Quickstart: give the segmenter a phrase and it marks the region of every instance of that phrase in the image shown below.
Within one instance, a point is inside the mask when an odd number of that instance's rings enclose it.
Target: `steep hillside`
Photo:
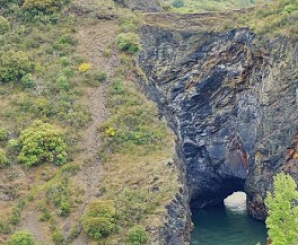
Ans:
[[[243,6],[248,7],[244,1],[221,1],[216,10],[209,12],[204,1],[185,0],[185,8],[171,9],[165,1],[115,0],[46,0],[0,0],[0,243],[16,245],[19,238],[27,239],[29,244],[157,244],[188,244],[191,226],[190,207],[199,208],[221,202],[230,193],[239,190],[247,192],[249,212],[256,218],[263,219],[266,215],[264,200],[267,191],[272,189],[272,176],[284,169],[297,179],[297,68],[297,1],[260,1],[252,8],[237,9]]]
[[[0,127],[1,155],[0,222],[1,243],[14,243],[15,239],[22,236],[35,240],[35,244],[130,244],[137,241],[143,244],[166,244],[165,238],[182,243],[184,227],[179,228],[181,236],[177,236],[176,227],[167,228],[168,222],[174,214],[168,214],[167,206],[182,206],[181,218],[187,223],[187,205],[180,200],[176,200],[184,188],[179,179],[179,173],[176,167],[175,137],[164,121],[158,119],[156,106],[141,93],[137,80],[145,78],[136,61],[139,43],[136,31],[141,20],[120,4],[109,1],[27,1],[1,1],[0,15],[1,47],[0,57],[1,65],[0,87],[1,91]],[[136,48],[126,49],[127,45]],[[25,230],[30,233],[18,233]]]

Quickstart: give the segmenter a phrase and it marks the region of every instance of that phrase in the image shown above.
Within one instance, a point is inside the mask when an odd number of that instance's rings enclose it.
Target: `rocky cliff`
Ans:
[[[179,30],[165,26],[151,24],[142,28],[143,49],[139,61],[149,80],[146,86],[151,96],[160,106],[161,112],[179,137],[178,147],[185,166],[185,176],[191,208],[199,208],[216,204],[235,191],[244,191],[247,195],[247,206],[251,215],[258,219],[264,219],[266,215],[264,200],[267,191],[272,189],[272,176],[282,169],[292,173],[297,180],[297,164],[298,154],[297,133],[298,113],[297,109],[298,97],[298,76],[297,72],[298,42],[283,36],[270,40],[260,38],[247,28],[242,28],[224,31],[213,31],[201,27],[199,14],[182,18],[189,23]]]

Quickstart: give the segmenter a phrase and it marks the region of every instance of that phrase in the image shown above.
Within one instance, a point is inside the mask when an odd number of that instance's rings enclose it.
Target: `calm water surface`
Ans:
[[[253,219],[247,213],[245,206],[231,204],[230,208],[223,205],[207,209],[194,211],[192,219],[194,224],[194,229],[192,235],[192,245],[254,245],[259,241],[262,245],[266,245],[266,229],[264,223]]]

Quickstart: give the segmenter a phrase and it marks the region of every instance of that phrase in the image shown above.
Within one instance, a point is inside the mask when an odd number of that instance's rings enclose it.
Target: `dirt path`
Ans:
[[[106,84],[103,84],[98,87],[93,88],[84,88],[84,95],[81,103],[88,106],[91,114],[92,122],[86,130],[81,143],[84,144],[83,158],[88,161],[84,170],[79,173],[76,178],[80,184],[80,187],[84,186],[85,192],[85,201],[74,216],[81,217],[84,212],[87,205],[91,200],[99,197],[100,193],[98,189],[98,185],[104,176],[104,171],[97,156],[100,145],[100,142],[97,137],[98,133],[97,131],[99,126],[103,124],[107,117],[106,104]],[[94,69],[98,69],[107,73],[109,78],[113,77],[114,70],[118,63],[118,59],[116,54],[112,54],[108,58],[104,54],[107,45],[112,44],[116,35],[116,27],[113,22],[105,21],[103,21],[95,26],[82,27],[78,34],[79,45],[78,48],[78,53],[85,54],[87,59],[92,65]],[[89,244],[89,239],[84,233],[80,233],[79,237],[71,244],[76,245],[85,245]],[[81,230],[80,224],[79,229]]]
[[[78,226],[80,231],[82,230],[80,222],[80,219],[90,201],[100,196],[98,186],[104,176],[104,170],[97,155],[100,144],[100,140],[98,140],[98,127],[107,119],[106,102],[106,97],[107,85],[104,83],[97,87],[83,87],[82,91],[84,94],[78,103],[88,107],[91,115],[91,121],[83,134],[80,145],[83,145],[81,153],[74,159],[78,162],[84,163],[82,169],[72,180],[84,191],[84,200],[68,218],[59,223],[62,228],[63,233],[67,236],[71,233],[72,228]],[[108,44],[112,44],[115,39],[117,27],[113,21],[102,21],[95,25],[91,25],[79,27],[79,31],[77,37],[79,41],[77,53],[85,57],[88,62],[92,64],[92,69],[97,69],[106,72],[109,78],[113,77],[114,71],[119,62],[118,55],[113,53],[107,57],[104,54]],[[30,211],[22,221],[18,229],[25,229],[30,231],[35,237],[37,242],[44,242],[49,245],[53,244],[50,239],[46,239],[48,232],[45,224],[38,221],[38,211]],[[79,235],[72,243],[74,245],[85,245],[89,244],[89,238],[81,231]]]

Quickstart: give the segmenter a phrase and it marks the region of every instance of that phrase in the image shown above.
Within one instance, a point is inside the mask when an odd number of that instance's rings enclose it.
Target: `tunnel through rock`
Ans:
[[[297,131],[298,119],[297,100],[298,82],[289,73],[281,71],[281,56],[292,55],[291,64],[298,61],[298,42],[290,44],[286,39],[276,39],[267,43],[258,44],[255,39],[255,34],[248,29],[242,28],[220,33],[215,32],[201,31],[199,27],[180,31],[146,25],[142,30],[143,49],[139,58],[139,62],[148,79],[145,86],[152,99],[156,101],[160,109],[161,117],[164,116],[177,135],[177,151],[183,162],[182,172],[188,191],[187,195],[191,206],[200,208],[219,203],[227,196],[235,191],[244,191],[247,195],[247,204],[248,212],[257,219],[264,219],[266,215],[264,200],[267,191],[272,189],[272,176],[281,169],[286,169],[294,175],[298,172],[295,167],[298,157],[298,135]]]

